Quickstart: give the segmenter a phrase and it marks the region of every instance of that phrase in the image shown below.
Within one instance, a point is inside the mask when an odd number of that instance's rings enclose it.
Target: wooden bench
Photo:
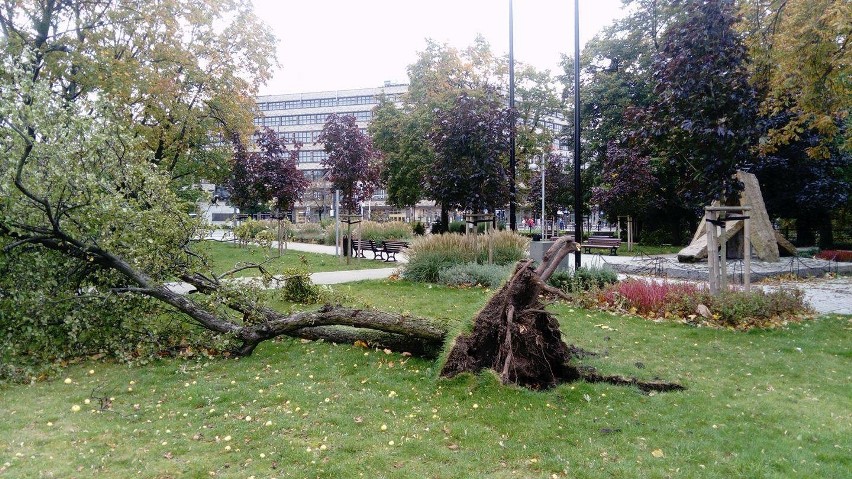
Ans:
[[[365,258],[364,254],[364,250],[372,251],[374,247],[372,240],[366,240],[352,239],[350,244],[351,244],[352,257],[356,257]]]
[[[591,253],[591,249],[609,249],[612,255],[617,255],[617,250],[620,246],[621,240],[617,238],[593,236],[588,239],[589,240],[583,242],[582,246],[586,253]]]
[[[378,245],[372,240],[365,240],[353,239],[351,245],[353,253],[353,257],[366,258],[364,254],[365,251],[369,251],[373,253],[374,257],[371,259],[380,259],[384,260],[384,251],[382,245]]]
[[[393,241],[389,240],[387,241],[383,241],[381,245],[381,252],[385,257],[384,261],[388,262],[392,261],[396,262],[397,260],[395,256],[396,254],[409,246],[407,242],[401,241]]]

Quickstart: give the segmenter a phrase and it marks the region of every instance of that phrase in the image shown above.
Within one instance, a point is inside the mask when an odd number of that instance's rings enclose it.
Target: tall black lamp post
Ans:
[[[578,245],[582,243],[582,199],[580,169],[580,84],[579,78],[580,74],[579,17],[579,0],[574,1],[575,13],[574,21],[575,45],[574,78],[574,178],[575,202],[574,206],[575,212],[575,240]],[[581,267],[581,251],[579,247],[575,253],[575,268]]]
[[[517,231],[516,216],[517,201],[516,196],[516,121],[514,117],[515,100],[514,97],[515,92],[514,69],[513,38],[513,15],[512,0],[509,0],[509,108],[512,115],[512,121],[510,130],[509,159],[509,225],[511,231]]]

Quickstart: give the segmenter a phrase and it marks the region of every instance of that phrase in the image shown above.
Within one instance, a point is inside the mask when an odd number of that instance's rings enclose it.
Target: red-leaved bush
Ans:
[[[833,261],[846,262],[852,262],[852,251],[848,250],[824,250],[819,252],[816,256],[816,258]]]
[[[628,280],[616,284],[606,290],[603,295],[606,302],[611,305],[615,305],[621,302],[626,302],[629,307],[634,307],[638,313],[643,315],[652,314],[663,314],[668,309],[667,305],[679,297],[692,296],[699,292],[699,288],[695,284],[634,280]]]
[[[763,328],[774,327],[802,319],[812,312],[805,302],[803,291],[796,289],[782,289],[766,292],[759,288],[748,292],[733,289],[713,297],[706,288],[695,284],[631,279],[608,287],[602,291],[595,293],[598,306],[633,313],[652,318],[679,318],[695,324],[705,324],[746,330],[755,327]],[[699,305],[703,305],[711,313],[702,317],[699,311]]]

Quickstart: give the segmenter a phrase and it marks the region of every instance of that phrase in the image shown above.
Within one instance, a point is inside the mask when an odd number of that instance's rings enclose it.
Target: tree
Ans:
[[[684,17],[670,24],[662,38],[662,47],[653,64],[657,101],[632,119],[638,133],[637,137],[651,153],[651,164],[665,208],[673,240],[679,241],[684,230],[684,220],[694,223],[700,208],[721,196],[729,197],[736,193],[739,186],[734,177],[735,170],[742,167],[750,160],[749,149],[755,143],[756,95],[749,82],[746,50],[741,38],[733,29],[734,20],[730,6],[721,0],[688,3]]]
[[[234,133],[247,134],[253,130],[252,117],[254,90],[267,79],[275,57],[272,36],[251,12],[251,3],[243,0],[209,3],[175,0],[152,2],[137,0],[97,0],[86,2],[46,2],[27,0],[3,4],[0,23],[6,41],[3,46],[4,53],[16,57],[33,52],[28,68],[39,81],[48,82],[69,101],[95,93],[115,105],[115,114],[122,117],[142,140],[136,146],[150,153],[151,161],[170,175],[177,191],[183,193],[201,177],[223,181],[227,176],[230,151],[223,141]]]
[[[593,188],[592,200],[597,204],[613,219],[618,216],[632,216],[638,218],[646,216],[645,211],[657,201],[656,190],[656,180],[653,175],[649,159],[635,146],[621,145],[613,140],[609,145],[603,165],[600,185]]]
[[[801,245],[818,245],[827,249],[834,245],[834,228],[832,224],[833,217],[840,217],[838,212],[849,205],[852,198],[852,153],[839,151],[834,143],[828,145],[828,158],[813,159],[809,153],[814,148],[827,147],[821,142],[826,138],[819,131],[812,129],[798,134],[796,139],[773,148],[773,153],[764,153],[759,156],[757,163],[752,171],[760,179],[761,191],[771,218],[791,218],[796,220],[796,242]],[[768,123],[765,128],[770,129],[784,124],[789,120],[783,117],[776,118],[776,124]],[[814,231],[819,231],[819,243],[816,239]],[[787,115],[796,115],[794,111]]]
[[[323,166],[328,168],[327,177],[334,189],[339,189],[342,193],[341,206],[350,213],[363,201],[370,198],[379,183],[380,176],[379,153],[373,147],[370,137],[359,129],[353,115],[338,116],[332,113],[327,119],[322,131],[317,140],[324,144],[324,148],[328,155],[323,161]]]
[[[5,336],[26,339],[1,342],[4,374],[7,358],[25,358],[51,341],[67,344],[56,356],[106,352],[137,354],[139,342],[158,342],[173,315],[198,337],[198,326],[219,339],[214,346],[241,355],[250,354],[261,341],[283,334],[341,338],[348,333],[314,328],[329,324],[374,325],[379,330],[397,330],[386,344],[405,344],[400,332],[412,331],[413,337],[425,337],[397,318],[349,310],[342,317],[338,308],[286,315],[268,308],[259,290],[228,281],[235,271],[254,268],[268,281],[271,277],[261,265],[245,265],[223,274],[213,273],[192,244],[205,230],[181,196],[180,163],[195,171],[204,157],[204,150],[222,129],[237,131],[250,110],[228,112],[224,102],[245,106],[240,94],[251,86],[243,80],[232,89],[215,78],[185,77],[183,71],[206,72],[212,63],[257,70],[262,78],[265,62],[256,63],[238,42],[242,35],[262,35],[265,30],[237,27],[248,20],[240,2],[220,2],[215,5],[163,1],[142,10],[133,2],[93,2],[15,2],[16,11],[7,3],[0,18],[4,31],[0,69],[0,273],[0,318]],[[196,46],[205,54],[194,56],[170,43],[155,51],[114,50],[93,42],[121,34],[125,46],[143,43],[149,38],[169,37],[168,42],[196,41],[198,31],[215,32],[224,29],[220,44]],[[145,93],[153,76],[129,74],[137,69],[160,71],[167,65],[175,65],[177,76],[166,75],[159,81],[176,87]],[[166,283],[179,278],[192,285],[199,294],[182,296]],[[211,137],[205,144],[185,141],[190,138]],[[25,19],[34,21],[32,28],[15,23]],[[156,29],[136,31],[134,22]],[[173,54],[187,53],[178,66]],[[433,330],[433,341],[445,333]],[[191,135],[176,133],[184,127]]]
[[[240,208],[249,211],[261,205],[272,204],[273,209],[281,213],[290,210],[303,193],[310,183],[297,166],[298,157],[301,144],[295,143],[292,150],[288,149],[286,140],[267,127],[255,136],[257,151],[249,152],[239,137],[234,139],[235,149],[233,168],[233,175],[229,185],[232,191],[231,201]]]
[[[382,171],[382,181],[386,187],[388,204],[401,208],[413,206],[420,200],[425,198],[424,178],[434,155],[427,138],[421,133],[427,128],[418,121],[422,118],[411,112],[407,113],[390,101],[385,99],[374,109],[373,118],[368,128],[374,144],[384,157],[384,167]]]
[[[852,135],[848,126],[849,111],[852,107],[852,89],[848,80],[852,70],[852,52],[849,47],[850,28],[849,19],[852,15],[852,3],[840,0],[792,0],[780,1],[750,0],[743,3],[744,22],[741,27],[750,34],[750,48],[755,61],[754,83],[762,94],[761,112],[767,116],[777,116],[761,141],[761,152],[771,154],[779,147],[800,139],[813,144],[813,132],[819,133],[819,141],[807,148],[808,157],[815,159],[827,159],[832,148],[846,152],[852,150]],[[783,123],[777,120],[782,117],[787,120]]]
[[[564,158],[550,152],[545,159],[545,214],[551,218],[555,218],[559,210],[573,205],[574,192],[573,183],[573,175],[570,171],[571,169]],[[541,217],[541,173],[539,168],[531,177],[529,184],[529,192],[526,199],[535,213]]]
[[[433,193],[425,189],[428,172],[436,170],[437,160],[433,143],[427,139],[437,120],[437,113],[451,109],[462,93],[474,97],[485,97],[497,103],[507,104],[508,78],[507,59],[494,56],[487,42],[479,36],[471,47],[461,50],[429,40],[415,63],[408,67],[410,87],[400,106],[387,101],[376,109],[370,131],[375,144],[385,155],[384,180],[387,186],[389,201],[398,206],[409,206]],[[560,103],[548,72],[540,72],[522,65],[516,78],[517,118],[517,148],[518,165],[526,164],[532,157],[549,148],[555,133],[545,124],[559,113]],[[448,206],[439,201],[442,205],[442,222],[445,228],[448,220]],[[501,207],[507,202],[506,198],[494,206]],[[522,167],[519,175],[528,174]],[[505,162],[508,156],[504,155],[501,161]]]
[[[491,97],[461,93],[450,108],[436,112],[435,123],[429,137],[435,152],[435,162],[430,169],[427,178],[427,187],[431,196],[445,207],[469,209],[477,213],[489,208],[492,212],[498,206],[503,205],[508,194],[507,172],[501,159],[508,149],[509,130],[514,119],[513,113]]]

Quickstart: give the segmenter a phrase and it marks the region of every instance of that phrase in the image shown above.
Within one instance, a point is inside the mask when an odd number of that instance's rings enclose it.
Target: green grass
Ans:
[[[269,260],[264,266],[274,274],[279,274],[288,268],[305,267],[309,273],[332,271],[383,268],[396,266],[396,263],[389,263],[378,260],[362,259],[351,259],[348,266],[345,260],[331,255],[304,252],[287,249],[279,258],[277,249],[263,248],[255,246],[239,247],[232,243],[206,241],[196,245],[196,250],[207,254],[214,272],[220,274],[235,268],[240,263],[252,262],[259,263]],[[235,276],[258,276],[257,270],[243,270]]]
[[[550,307],[560,319],[566,341],[600,354],[582,362],[608,373],[680,381],[688,390],[647,396],[632,388],[575,382],[542,393],[500,386],[492,374],[439,381],[435,362],[347,346],[286,339],[261,345],[252,357],[236,360],[208,359],[162,360],[146,366],[128,366],[89,361],[67,367],[60,378],[27,386],[0,385],[0,477],[328,477],[542,478],[771,477],[848,477],[852,463],[850,415],[851,317],[831,315],[780,330],[741,332],[705,329],[582,310],[560,304]],[[352,303],[426,316],[451,324],[466,321],[484,304],[490,294],[480,289],[455,289],[397,281],[372,281],[339,286]],[[114,397],[111,410],[101,411],[91,396]]]

